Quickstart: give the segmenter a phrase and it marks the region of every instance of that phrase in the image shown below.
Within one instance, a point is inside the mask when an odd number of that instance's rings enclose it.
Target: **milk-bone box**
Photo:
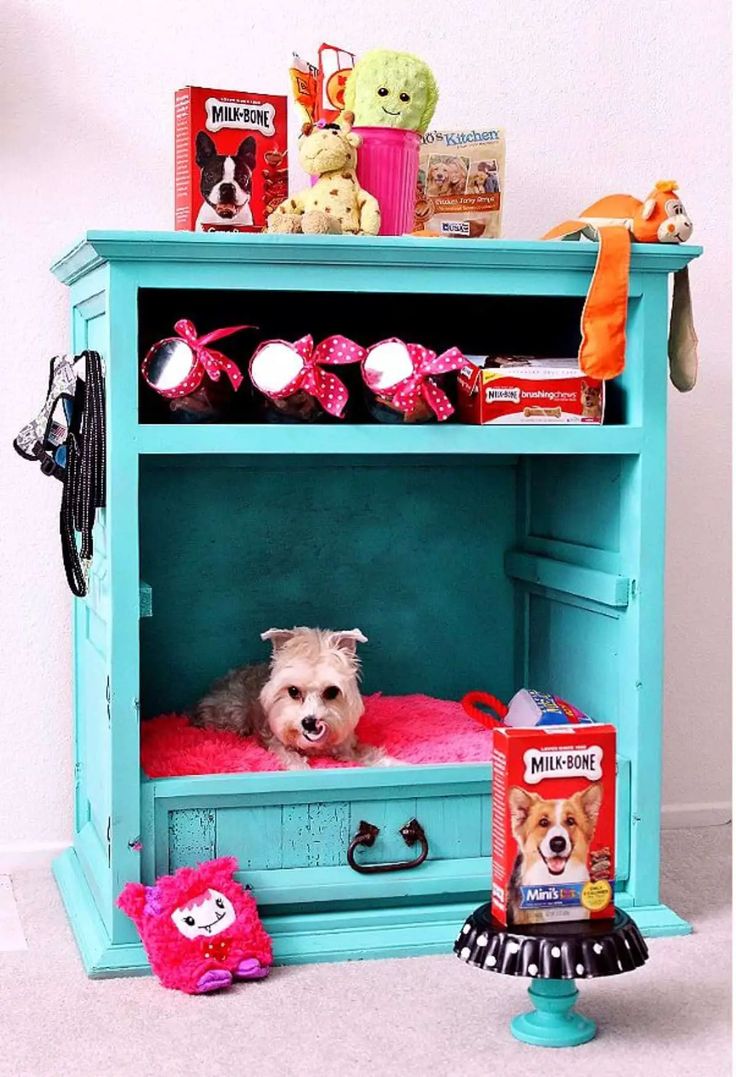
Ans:
[[[175,226],[176,230],[255,232],[263,231],[268,215],[288,196],[287,129],[286,97],[194,87],[186,87],[177,91],[175,97]]]
[[[600,380],[588,377],[577,366],[575,360],[532,360],[525,363],[513,361],[510,365],[484,365],[483,357],[471,357],[457,375],[457,407],[460,421],[471,424],[602,424],[604,411],[604,385]]]
[[[492,914],[499,922],[509,925],[606,918],[614,916],[613,891],[615,868],[616,727],[604,724],[572,724],[561,726],[493,729],[492,856]]]

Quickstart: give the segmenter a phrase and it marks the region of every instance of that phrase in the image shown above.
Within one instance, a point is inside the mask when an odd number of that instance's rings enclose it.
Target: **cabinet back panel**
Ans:
[[[419,466],[341,466],[323,458],[317,467],[295,467],[282,457],[254,467],[243,457],[230,459],[231,467],[199,458],[175,462],[142,461],[140,522],[141,578],[152,587],[153,616],[141,622],[141,699],[143,716],[189,707],[216,676],[239,664],[266,659],[269,649],[258,638],[265,628],[299,625],[362,629],[370,641],[362,647],[365,691],[392,694],[418,692],[455,699],[472,687],[485,687],[503,698],[513,693],[513,587],[504,573],[503,558],[515,538],[516,468],[512,466],[442,465],[441,459]]]
[[[560,541],[617,553],[620,547],[620,508],[622,460],[618,457],[576,457],[556,456],[534,460],[530,473],[530,502],[529,535],[535,537]]]
[[[529,608],[529,683],[539,690],[552,692],[571,701],[597,721],[618,724],[621,671],[620,655],[621,645],[620,617],[617,613],[553,596],[530,594],[528,598]]]

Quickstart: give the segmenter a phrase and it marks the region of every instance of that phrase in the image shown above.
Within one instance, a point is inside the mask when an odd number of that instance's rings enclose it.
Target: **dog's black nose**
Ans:
[[[233,203],[235,199],[235,189],[233,183],[221,183],[220,188],[219,201],[223,203]]]
[[[560,854],[566,850],[566,841],[564,837],[560,836],[556,836],[551,838],[549,843],[551,851],[556,854]]]
[[[317,720],[314,714],[303,718],[301,723],[305,732],[314,733],[317,729]]]

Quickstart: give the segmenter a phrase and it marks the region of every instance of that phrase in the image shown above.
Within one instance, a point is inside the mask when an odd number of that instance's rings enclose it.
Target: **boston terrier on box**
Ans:
[[[201,170],[200,190],[204,200],[196,221],[196,230],[206,230],[213,225],[237,227],[254,224],[250,207],[252,175],[256,159],[256,145],[253,136],[245,137],[234,156],[219,154],[213,141],[204,131],[199,131],[196,138],[196,161]]]

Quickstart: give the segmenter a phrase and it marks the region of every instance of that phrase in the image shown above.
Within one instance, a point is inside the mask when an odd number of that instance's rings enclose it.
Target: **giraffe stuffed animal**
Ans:
[[[344,112],[341,123],[304,123],[299,140],[299,160],[307,173],[319,177],[314,185],[284,200],[268,217],[268,231],[272,233],[338,234],[377,235],[380,227],[380,211],[378,201],[360,186],[356,176],[357,149],[361,142],[360,137],[351,131],[353,116]]]

